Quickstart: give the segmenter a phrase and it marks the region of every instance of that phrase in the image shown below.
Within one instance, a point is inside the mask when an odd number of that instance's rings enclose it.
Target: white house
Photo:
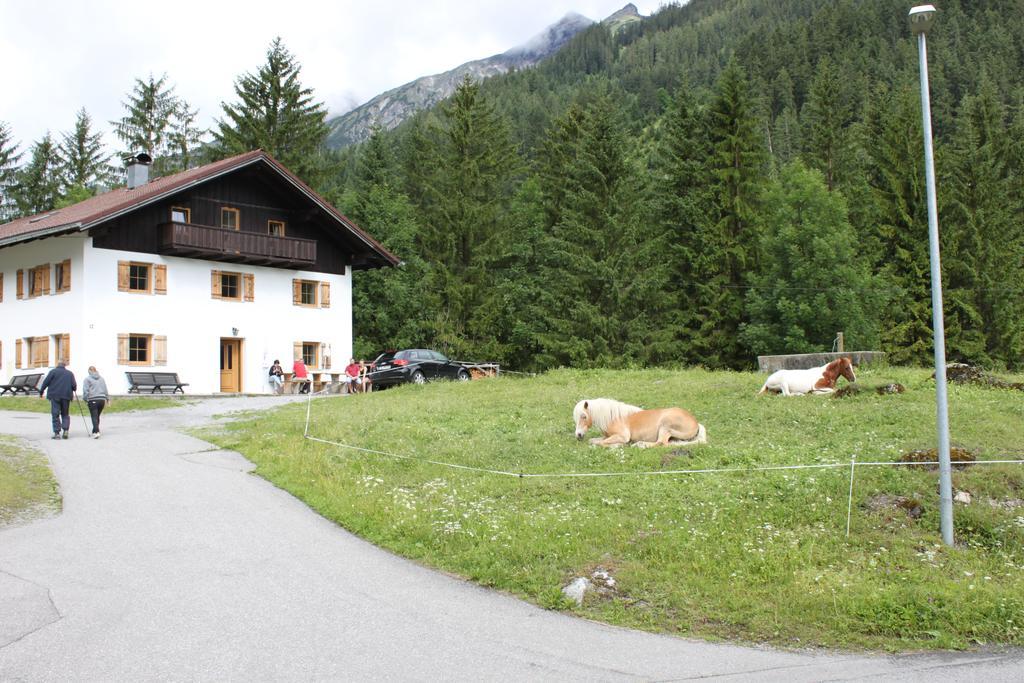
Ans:
[[[95,364],[113,394],[128,392],[127,371],[177,372],[190,393],[268,393],[267,368],[277,358],[288,371],[295,356],[301,355],[312,372],[341,371],[351,354],[353,339],[351,298],[352,270],[397,265],[398,259],[265,152],[258,150],[148,182],[144,156],[129,168],[129,185],[64,208],[0,225],[0,379],[50,368],[63,358],[80,379]]]

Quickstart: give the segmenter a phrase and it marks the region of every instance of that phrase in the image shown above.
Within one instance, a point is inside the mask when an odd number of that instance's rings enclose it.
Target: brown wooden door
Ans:
[[[221,339],[220,348],[220,391],[227,393],[237,393],[241,391],[241,339]]]

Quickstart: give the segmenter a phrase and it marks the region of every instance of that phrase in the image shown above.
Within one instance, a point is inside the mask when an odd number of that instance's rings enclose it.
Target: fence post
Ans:
[[[844,348],[844,334],[841,330],[837,334],[837,350],[839,353],[843,353],[845,349]]]

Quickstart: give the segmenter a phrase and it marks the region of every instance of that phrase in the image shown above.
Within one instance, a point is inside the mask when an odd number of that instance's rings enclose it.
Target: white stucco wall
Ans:
[[[128,391],[123,372],[148,368],[117,365],[117,335],[124,332],[167,336],[167,365],[153,369],[178,372],[182,381],[190,383],[187,392],[207,394],[220,392],[220,338],[242,339],[242,392],[259,394],[269,390],[266,380],[267,370],[276,357],[290,370],[293,343],[297,341],[312,341],[331,344],[332,366],[337,369],[339,358],[349,358],[352,346],[350,276],[288,270],[92,248],[90,243],[85,249],[87,291],[89,295],[84,308],[84,324],[87,329],[85,355],[98,360],[94,364],[114,370],[103,371],[113,392]],[[117,263],[120,259],[167,265],[167,295],[149,295],[117,291]],[[254,302],[218,300],[211,297],[211,270],[254,274]],[[306,308],[292,304],[292,278],[331,282],[331,308]]]
[[[331,346],[332,368],[340,372],[352,351],[351,272],[341,275],[279,269],[93,248],[91,237],[51,238],[0,250],[0,267],[4,272],[4,299],[0,306],[0,337],[3,341],[3,378],[14,374],[14,338],[66,332],[71,333],[71,368],[80,379],[89,365],[96,365],[114,395],[128,391],[124,371],[176,371],[191,394],[210,394],[220,392],[220,338],[242,339],[242,391],[246,393],[268,393],[267,368],[276,357],[290,371],[294,343],[300,341],[321,342]],[[66,294],[14,302],[14,270],[70,258],[72,262],[72,290]],[[167,336],[167,366],[123,366],[118,364],[117,335],[129,333]],[[119,292],[117,286],[117,262],[124,259],[167,266],[167,295]],[[211,270],[254,274],[254,302],[218,300],[211,297]],[[330,308],[306,308],[292,304],[292,278],[331,282]]]
[[[72,369],[80,365],[83,371],[88,367],[78,345],[85,336],[81,312],[84,298],[82,253],[89,238],[77,235],[50,238],[0,249],[0,270],[3,274],[3,300],[0,304],[0,340],[2,344],[2,364],[0,376],[5,380],[14,374],[23,374],[30,370],[25,363],[20,370],[15,367],[16,338],[51,336],[48,356],[51,366],[55,363],[56,351],[52,335],[70,334],[72,346],[70,352]],[[28,299],[30,283],[29,269],[50,263],[50,294]],[[54,289],[53,266],[66,259],[71,259],[71,291],[58,294]],[[20,269],[24,271],[24,299],[16,299],[16,272]],[[23,362],[28,351],[23,349]]]

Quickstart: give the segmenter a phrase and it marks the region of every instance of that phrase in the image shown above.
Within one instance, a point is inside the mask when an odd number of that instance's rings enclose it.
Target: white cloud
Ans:
[[[486,57],[522,43],[572,10],[597,21],[624,6],[625,0],[539,0],[458,2],[402,0],[387,2],[354,2],[350,0],[239,1],[177,0],[172,3],[145,3],[116,0],[0,0],[0,51],[6,62],[0,73],[0,120],[8,122],[25,149],[49,129],[55,136],[73,126],[76,111],[84,105],[96,123],[108,129],[107,122],[123,115],[122,103],[137,78],[167,73],[178,94],[200,110],[200,125],[211,127],[221,111],[221,101],[234,101],[233,83],[239,75],[259,68],[271,39],[278,35],[302,65],[302,80],[333,113],[340,113],[385,91],[421,76],[444,71],[470,60]],[[654,12],[659,2],[635,2],[643,15]]]

